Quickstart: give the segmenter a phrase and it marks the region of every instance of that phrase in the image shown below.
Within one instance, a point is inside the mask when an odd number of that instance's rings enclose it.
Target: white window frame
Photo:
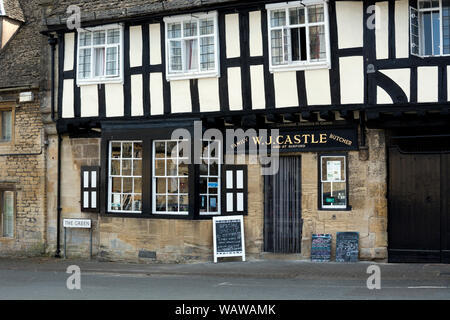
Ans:
[[[444,48],[443,43],[443,18],[442,14],[443,10],[442,4],[442,0],[439,0],[439,8],[425,8],[419,9],[419,4],[420,0],[417,0],[416,5],[417,8],[410,7],[410,47],[411,45],[410,51],[411,55],[417,56],[423,58],[429,57],[450,56],[450,53],[444,54],[443,52]],[[430,55],[426,55],[422,53],[423,51],[423,47],[424,29],[422,24],[421,13],[428,12],[437,11],[435,10],[439,10],[439,27],[440,39],[439,54]],[[412,38],[412,32],[411,28],[412,22],[412,11],[414,11],[419,16],[417,16],[419,36],[419,54],[413,53],[413,49],[412,47],[413,43]]]
[[[205,158],[203,153],[201,157],[202,165],[204,160],[208,161],[207,165],[208,169],[207,168],[208,174],[206,175],[201,175],[199,172],[199,179],[207,179],[207,192],[203,193],[199,192],[199,197],[206,196],[207,198],[207,207],[209,207],[210,202],[209,197],[214,195],[209,193],[209,179],[218,179],[217,196],[217,212],[208,212],[210,211],[203,212],[199,212],[199,216],[220,216],[222,207],[221,205],[222,181],[222,166],[221,162],[222,156],[220,140],[201,140],[203,144],[203,142],[209,142],[208,146],[207,157]],[[210,174],[210,161],[215,162],[213,161],[217,161],[218,173],[217,177]],[[218,146],[217,150],[218,154],[213,158],[209,149],[209,145],[213,142],[217,142]]]
[[[331,69],[331,51],[330,42],[329,21],[328,0],[304,0],[302,1],[295,1],[271,4],[266,4],[268,26],[269,58],[269,68],[270,72],[293,71],[315,69]],[[286,12],[286,23],[289,28],[295,27],[306,26],[309,31],[309,27],[325,25],[325,34],[326,60],[318,62],[310,62],[310,49],[309,32],[306,31],[307,54],[307,61],[303,62],[293,62],[291,61],[283,65],[273,65],[272,56],[272,46],[271,31],[279,29],[281,30],[287,27],[271,27],[271,11],[276,10],[282,10],[283,8]],[[305,24],[292,25],[288,24],[289,16],[289,9],[299,7],[314,5],[319,5],[322,4],[324,8],[324,22],[314,23],[309,23],[309,18],[307,13],[305,13]],[[282,37],[283,45],[284,48],[284,37]]]
[[[167,211],[167,200],[169,196],[174,196],[175,194],[168,193],[168,186],[166,181],[166,190],[165,194],[166,200],[166,211],[156,211],[156,199],[157,195],[156,191],[157,186],[156,179],[160,178],[165,179],[176,178],[179,184],[180,179],[187,179],[189,184],[191,178],[189,175],[185,176],[181,176],[178,174],[175,176],[171,176],[167,175],[167,160],[169,159],[177,161],[177,170],[178,172],[179,161],[182,160],[188,161],[188,157],[179,157],[179,146],[181,142],[187,140],[173,139],[163,139],[159,140],[152,140],[152,147],[153,150],[152,155],[152,180],[152,214],[157,215],[187,216],[191,213],[189,211],[180,211],[180,201],[178,204],[178,211]],[[167,142],[178,142],[177,149],[177,158],[167,157]],[[155,169],[156,160],[165,160],[165,176],[157,176]],[[161,142],[165,142],[165,153],[164,158],[156,158],[156,144]],[[177,196],[185,195],[189,198],[189,191],[187,194],[180,192],[180,186],[178,183],[178,191]],[[159,195],[163,195],[161,192]]]
[[[343,155],[320,155],[320,184],[321,182],[320,189],[320,198],[321,210],[336,210],[336,209],[340,210],[348,208],[348,187],[347,181],[348,177],[347,168],[347,156]],[[334,183],[344,183],[345,187],[345,205],[330,205],[324,204],[323,193],[323,187],[324,183],[331,183],[331,193],[333,192],[332,187]],[[343,166],[344,174],[339,181],[333,181],[323,180],[323,160],[327,158],[344,158]]]
[[[78,86],[85,85],[107,83],[123,83],[124,65],[124,28],[122,24],[109,24],[111,25],[100,26],[91,28],[87,28],[79,29],[78,33],[77,50],[77,54],[76,77]],[[91,37],[91,45],[87,47],[83,47],[83,49],[90,47],[91,49],[91,77],[87,79],[81,79],[79,76],[80,46],[80,33],[87,32],[106,31],[112,29],[120,29],[120,40],[119,44],[107,45],[107,34],[104,36],[106,37],[104,45],[93,45],[93,37]],[[119,75],[116,75],[96,77],[94,75],[94,48],[99,48],[104,46],[105,50],[105,64],[104,68],[106,73],[106,49],[112,47],[119,47],[119,56],[118,63],[120,63],[119,70]]]
[[[165,27],[165,43],[166,79],[167,81],[176,80],[181,80],[220,77],[220,48],[218,30],[218,14],[216,10],[212,12],[196,13],[185,15],[164,17]],[[172,23],[181,23],[181,37],[177,40],[192,40],[197,39],[199,48],[198,53],[198,64],[199,66],[198,71],[190,71],[172,72],[170,69],[170,42],[175,39],[169,39],[168,34],[168,25]],[[211,35],[201,36],[199,31],[200,25],[199,20],[204,19],[205,18],[214,18],[214,30],[215,52],[215,69],[213,70],[201,71],[200,51],[200,38],[205,37],[211,37]],[[184,22],[193,20],[197,20],[197,36],[187,37],[184,36]],[[182,63],[183,69],[185,64],[184,59],[184,55],[183,44],[182,47]]]
[[[143,204],[143,190],[141,190],[141,211],[112,210],[111,206],[112,204],[111,197],[113,193],[112,190],[112,182],[113,178],[133,178],[133,189],[132,195],[135,195],[134,190],[134,179],[140,176],[123,176],[122,174],[118,175],[112,175],[112,156],[111,158],[112,150],[112,143],[121,143],[121,154],[120,158],[115,158],[115,160],[120,160],[121,163],[120,166],[122,172],[122,160],[124,159],[122,156],[122,143],[139,143],[143,145],[143,141],[135,140],[109,140],[108,155],[108,203],[107,212],[110,214],[142,214]],[[134,158],[134,147],[132,153],[132,158],[124,158],[127,160],[131,160],[133,168],[133,160],[141,160],[143,169],[143,163],[144,159],[142,153],[142,158]],[[141,189],[143,186],[143,172],[141,172]],[[134,204],[132,202],[132,207]]]

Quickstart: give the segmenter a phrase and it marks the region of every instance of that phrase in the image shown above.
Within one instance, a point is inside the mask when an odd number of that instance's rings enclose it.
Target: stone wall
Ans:
[[[208,220],[197,221],[170,219],[145,219],[109,217],[96,214],[81,214],[80,209],[80,166],[85,165],[98,165],[99,161],[100,139],[70,139],[66,137],[63,141],[62,192],[63,218],[89,218],[93,220],[94,232],[94,255],[104,260],[140,262],[170,262],[213,261],[212,221]],[[318,211],[318,153],[301,153],[302,163],[302,216],[304,220],[303,229],[302,254],[295,257],[306,259],[310,257],[312,233],[331,233],[334,239],[332,251],[334,256],[336,231],[356,231],[360,233],[361,260],[387,259],[387,217],[385,148],[383,131],[371,130],[367,137],[369,148],[369,160],[361,161],[359,152],[349,152],[349,199],[352,211]],[[248,259],[255,259],[271,257],[263,252],[264,187],[259,165],[248,165],[249,175],[248,215],[245,219],[246,250]],[[89,232],[79,231],[68,231],[67,238],[69,256],[87,257],[89,253]],[[277,255],[278,258],[290,258],[289,256]]]
[[[39,255],[45,252],[46,224],[45,214],[46,208],[46,189],[45,169],[46,165],[45,156],[46,152],[44,144],[39,102],[20,104],[13,103],[6,104],[7,106],[15,106],[15,123],[14,138],[12,143],[0,144],[0,184],[4,190],[15,188],[16,198],[15,234],[13,239],[0,238],[0,255]]]
[[[387,259],[387,175],[385,141],[384,130],[370,130],[367,136],[367,141],[369,148],[369,159],[361,162],[359,152],[349,152],[348,160],[349,180],[349,203],[352,208],[352,211],[318,211],[318,154],[307,153],[302,155],[302,214],[304,221],[303,229],[302,252],[303,257],[310,257],[311,247],[311,234],[326,233],[333,235],[332,260],[335,256],[336,232],[353,231],[360,233],[360,256],[361,260]]]

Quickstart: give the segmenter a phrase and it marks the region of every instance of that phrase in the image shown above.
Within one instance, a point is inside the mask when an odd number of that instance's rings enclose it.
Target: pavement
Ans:
[[[0,258],[0,299],[100,299],[201,300],[308,300],[312,299],[325,300],[346,300],[425,299],[450,300],[450,265],[440,264],[393,264],[368,262],[350,263],[315,263],[307,261],[285,260],[263,260],[259,261],[183,264],[140,264],[64,259],[44,258],[13,259],[8,258]],[[82,290],[69,291],[66,286],[66,281],[70,275],[65,272],[71,264],[80,267],[82,278]],[[368,268],[373,265],[379,266],[381,278],[381,290],[369,290],[366,283],[369,277]]]

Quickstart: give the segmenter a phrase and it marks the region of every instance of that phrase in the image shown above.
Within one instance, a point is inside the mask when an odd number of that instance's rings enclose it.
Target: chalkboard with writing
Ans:
[[[358,262],[359,258],[359,232],[338,232],[336,236],[336,262]]]
[[[237,257],[242,256],[244,262],[245,260],[245,246],[244,239],[243,220],[243,216],[231,216],[227,217],[215,217],[213,220],[214,251],[214,262],[217,262],[217,258],[224,257]]]
[[[331,259],[331,250],[332,236],[329,234],[313,234],[312,237],[311,256],[311,260],[314,262],[329,262]]]

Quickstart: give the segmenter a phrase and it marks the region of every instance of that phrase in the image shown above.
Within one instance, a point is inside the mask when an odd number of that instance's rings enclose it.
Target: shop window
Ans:
[[[266,5],[268,16],[268,23],[270,66],[271,71],[284,70],[282,69],[295,70],[300,70],[312,68],[330,68],[330,62],[328,9],[326,1],[293,1]]]
[[[248,177],[247,166],[239,165],[226,165],[223,170],[224,174],[224,189],[223,193],[224,201],[224,214],[228,215],[232,215],[234,214],[238,215],[247,214],[248,194]]]
[[[1,217],[0,221],[1,225],[1,232],[0,236],[4,238],[14,238],[14,232],[15,210],[15,196],[13,191],[2,191],[0,194],[0,209]]]
[[[112,213],[141,213],[142,209],[142,167],[143,145],[141,141],[111,141],[109,148],[109,181],[108,204],[108,211]]]
[[[167,76],[168,80],[175,79],[180,79],[218,76],[218,31],[217,12],[183,16],[168,17],[164,19],[166,27],[166,32]]]
[[[182,150],[181,144],[182,140],[155,140],[153,143],[153,165],[152,176],[153,214],[184,215],[189,215],[189,171],[188,158],[181,154]]]
[[[90,30],[79,32],[78,37],[78,83],[81,84],[113,82],[121,81],[121,69],[122,29],[121,25],[113,25],[103,27],[90,29]]]
[[[3,109],[5,110],[0,110],[0,142],[8,142],[12,141],[13,131],[13,123],[14,125],[13,116],[13,110],[11,109]]]
[[[220,198],[221,190],[221,167],[220,162],[221,154],[219,141],[202,141],[203,146],[202,163],[200,166],[200,215],[220,215],[221,211],[221,196]]]
[[[320,198],[319,209],[328,210],[332,209],[345,210],[348,208],[348,192],[347,184],[348,180],[347,175],[347,157],[344,155],[320,155],[320,166],[319,170],[320,178]]]
[[[450,54],[450,0],[444,0],[440,1],[434,0],[419,0],[417,9],[412,7],[410,9],[410,32],[411,54],[423,57],[426,56],[433,56],[446,55]]]
[[[99,167],[89,167],[85,166],[81,168],[81,212],[99,212],[98,202],[99,192],[98,188],[99,182]]]

